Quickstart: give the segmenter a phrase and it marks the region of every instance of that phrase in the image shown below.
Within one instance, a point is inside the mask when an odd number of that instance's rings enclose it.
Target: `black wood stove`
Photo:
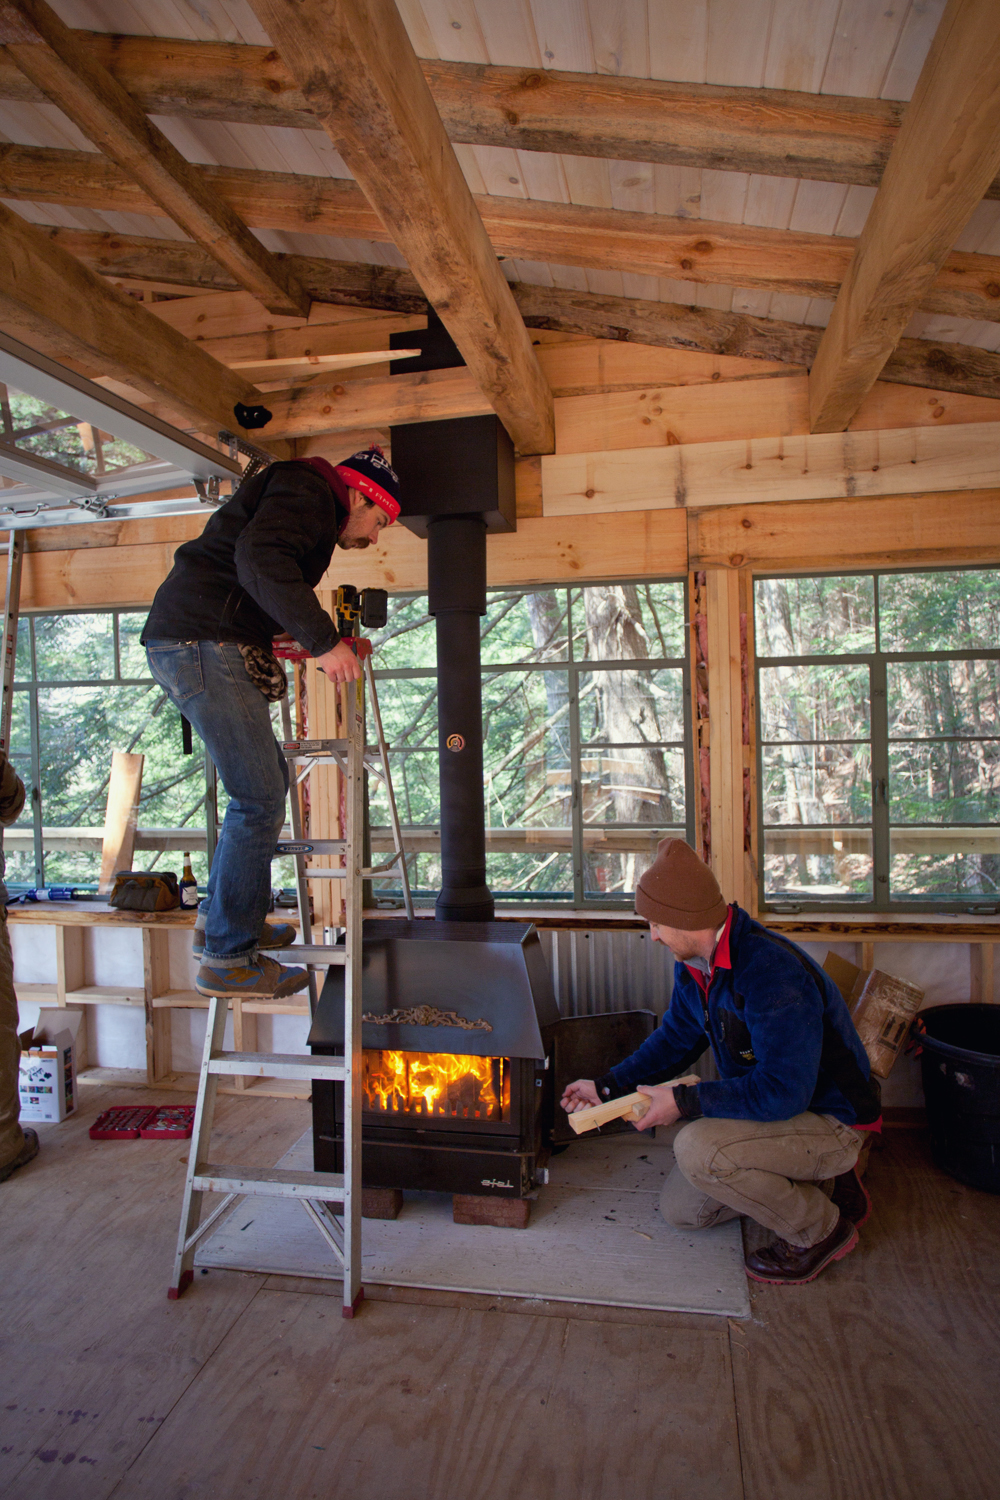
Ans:
[[[532,926],[511,923],[375,920],[363,924],[363,1054],[362,1179],[365,1187],[418,1188],[473,1195],[524,1198],[532,1191],[548,1152],[553,1102],[541,1030],[558,1020],[553,990],[537,933]],[[342,1084],[316,1081],[313,1086],[314,1159],[317,1171],[343,1170]],[[314,1054],[335,1056],[343,1053],[343,969],[330,969],[308,1041]]]
[[[364,1076],[363,1183],[367,1187],[435,1189],[460,1194],[522,1198],[533,1189],[542,1151],[547,1150],[545,1057],[541,1029],[558,1018],[549,975],[534,927],[494,922],[494,899],[486,881],[480,619],[486,612],[487,533],[516,529],[513,443],[495,415],[398,426],[392,429],[392,461],[401,479],[401,523],[428,541],[428,607],[436,622],[442,884],[435,919],[367,921],[363,937]],[[339,1172],[342,1150],[340,1084],[314,1084],[315,1168]],[[309,1039],[315,1053],[335,1053],[342,1046],[343,974],[331,969]],[[463,359],[437,318],[431,314],[414,369],[427,370],[462,365]]]

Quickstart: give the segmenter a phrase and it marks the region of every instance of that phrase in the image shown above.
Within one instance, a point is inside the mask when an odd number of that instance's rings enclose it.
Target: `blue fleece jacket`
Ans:
[[[864,1049],[839,990],[821,968],[797,945],[764,928],[734,903],[728,933],[728,956],[720,940],[706,994],[687,964],[676,962],[672,1000],[660,1026],[636,1051],[596,1082],[601,1097],[618,1097],[644,1084],[668,1080],[711,1045],[720,1078],[678,1088],[675,1098],[683,1116],[775,1121],[789,1119],[807,1110],[832,1115],[847,1125],[871,1125],[880,1118],[880,1094]]]

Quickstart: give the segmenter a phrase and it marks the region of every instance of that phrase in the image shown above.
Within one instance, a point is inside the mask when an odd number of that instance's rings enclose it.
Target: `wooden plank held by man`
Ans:
[[[613,1100],[587,1107],[568,1115],[569,1124],[576,1134],[580,1134],[620,1118],[637,1122],[644,1118],[650,1107],[651,1101],[649,1095],[636,1091]],[[696,1084],[701,1081],[698,1075],[691,1074],[670,1080],[671,1084]]]

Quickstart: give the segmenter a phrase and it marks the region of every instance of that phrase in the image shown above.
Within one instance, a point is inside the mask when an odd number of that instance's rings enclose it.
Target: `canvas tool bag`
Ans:
[[[179,908],[181,903],[177,875],[173,872],[118,871],[109,899],[109,905],[122,910],[160,912]]]

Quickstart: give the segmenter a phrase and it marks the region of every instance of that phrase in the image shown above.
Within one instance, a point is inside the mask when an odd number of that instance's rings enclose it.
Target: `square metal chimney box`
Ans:
[[[533,926],[509,923],[374,920],[364,922],[362,991],[365,1016],[389,1016],[395,1011],[411,1013],[427,1007],[438,1024],[364,1022],[361,1042],[365,1049],[449,1052],[475,1056],[500,1056],[541,1060],[546,1056],[540,1029],[559,1019],[554,993],[538,935]],[[308,1041],[312,1048],[343,1043],[343,969],[330,968]],[[437,1019],[454,1012],[462,1024]]]
[[[401,494],[400,522],[419,536],[426,536],[430,518],[457,515],[481,515],[489,532],[516,530],[514,444],[497,416],[491,415],[403,425],[391,428],[392,465],[399,477]]]

